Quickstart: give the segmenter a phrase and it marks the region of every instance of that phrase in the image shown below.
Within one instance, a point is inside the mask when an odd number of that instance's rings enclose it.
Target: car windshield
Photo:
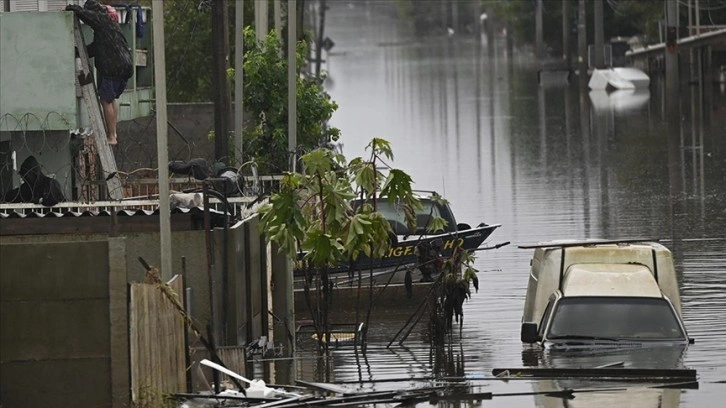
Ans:
[[[455,224],[452,221],[451,216],[448,210],[443,210],[437,205],[430,200],[422,198],[420,201],[424,207],[417,209],[415,213],[417,224],[416,234],[421,234],[425,233],[425,229],[429,222],[430,216],[440,217],[447,221],[446,232],[454,231]],[[402,206],[395,202],[391,203],[386,199],[379,199],[376,208],[390,223],[395,233],[399,235],[405,235],[410,234],[406,225],[405,214]],[[354,208],[360,205],[360,200],[356,200],[351,203]],[[442,231],[437,232],[442,234]]]
[[[570,297],[561,299],[553,312],[552,322],[548,330],[547,339],[564,339],[568,338],[593,339],[629,339],[652,340],[685,340],[685,335],[671,305],[664,298],[604,297]]]

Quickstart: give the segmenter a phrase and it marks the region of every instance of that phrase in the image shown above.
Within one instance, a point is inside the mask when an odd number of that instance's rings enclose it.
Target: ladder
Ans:
[[[94,136],[103,174],[107,187],[109,197],[113,200],[123,200],[123,188],[117,172],[117,167],[113,153],[107,141],[105,122],[97,94],[96,87],[90,65],[87,51],[78,19],[76,17],[74,30],[76,57],[76,70],[77,78],[85,104],[87,108]]]

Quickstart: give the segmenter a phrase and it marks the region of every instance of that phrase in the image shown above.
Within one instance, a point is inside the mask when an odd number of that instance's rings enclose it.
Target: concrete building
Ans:
[[[83,4],[84,0],[3,0],[0,15],[0,195],[19,185],[18,167],[29,154],[35,156],[46,174],[58,180],[67,199],[79,199],[82,184],[92,181],[93,174],[82,171],[79,154],[92,138],[88,137],[89,120],[87,107],[80,94],[76,79],[76,65],[74,49],[74,13],[63,11],[67,4]],[[119,102],[119,122],[150,115],[153,108],[153,66],[150,10],[136,6],[132,8],[116,6],[121,18],[121,26],[132,52],[135,72]],[[93,34],[89,27],[82,25],[86,44],[91,43]]]

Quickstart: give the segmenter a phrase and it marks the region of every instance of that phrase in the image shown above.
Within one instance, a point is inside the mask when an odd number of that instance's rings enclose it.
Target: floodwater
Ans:
[[[349,159],[361,155],[372,137],[390,140],[395,156],[394,166],[411,173],[418,189],[439,191],[449,200],[459,222],[503,224],[491,237],[489,243],[513,242],[498,250],[480,252],[476,263],[481,287],[464,306],[465,320],[459,337],[458,324],[447,358],[433,357],[422,329],[415,330],[403,346],[385,347],[404,321],[373,314],[368,354],[357,354],[350,348],[337,348],[328,364],[303,359],[297,368],[300,379],[343,382],[421,378],[439,374],[469,377],[472,392],[519,393],[566,388],[612,388],[613,383],[542,381],[490,381],[491,369],[531,365],[592,367],[595,362],[641,361],[642,365],[684,367],[698,370],[699,390],[646,389],[636,384],[625,384],[621,390],[580,394],[573,400],[534,395],[499,397],[483,403],[489,406],[593,406],[684,407],[719,406],[726,395],[726,139],[726,98],[723,85],[713,87],[703,108],[689,86],[683,88],[680,126],[674,130],[667,127],[662,83],[654,79],[649,93],[602,95],[580,92],[575,78],[570,84],[548,77],[542,87],[537,84],[537,67],[526,52],[507,58],[499,40],[492,45],[469,34],[420,34],[397,15],[396,2],[329,2],[325,33],[336,43],[323,68],[329,71],[328,91],[340,106],[331,123],[342,130],[343,151]],[[613,354],[594,360],[592,355],[551,355],[531,350],[518,340],[531,254],[516,245],[554,239],[658,237],[673,253],[680,282],[686,328],[696,342],[684,350],[655,350],[643,358]],[[421,386],[421,381],[379,382],[374,389],[399,389]]]

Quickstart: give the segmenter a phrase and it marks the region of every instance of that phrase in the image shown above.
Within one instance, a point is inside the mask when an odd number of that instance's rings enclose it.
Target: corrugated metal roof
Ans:
[[[119,216],[139,216],[158,215],[159,200],[143,200],[103,201],[90,203],[78,202],[63,202],[51,207],[28,203],[0,204],[0,219],[7,218],[38,218],[71,217],[109,216],[114,212]],[[228,198],[230,206],[229,210],[232,216],[245,212],[245,208],[250,204],[255,202],[255,198],[245,197]],[[224,206],[217,198],[212,198],[209,203],[211,212],[215,214],[224,215]],[[203,213],[203,206],[188,209],[180,207],[172,209],[171,214],[185,214],[191,211]]]
[[[94,210],[73,211],[72,209],[54,209],[53,211],[33,210],[4,210],[0,212],[0,219],[48,218],[77,217],[107,217],[112,215],[112,211],[106,209]],[[115,212],[117,216],[142,216],[159,215],[159,209],[152,210],[136,209],[120,209]],[[203,208],[198,207],[189,209],[177,208],[171,210],[171,214],[186,214],[190,213],[197,214],[203,214]],[[210,212],[216,215],[223,215],[223,212],[211,208]]]

